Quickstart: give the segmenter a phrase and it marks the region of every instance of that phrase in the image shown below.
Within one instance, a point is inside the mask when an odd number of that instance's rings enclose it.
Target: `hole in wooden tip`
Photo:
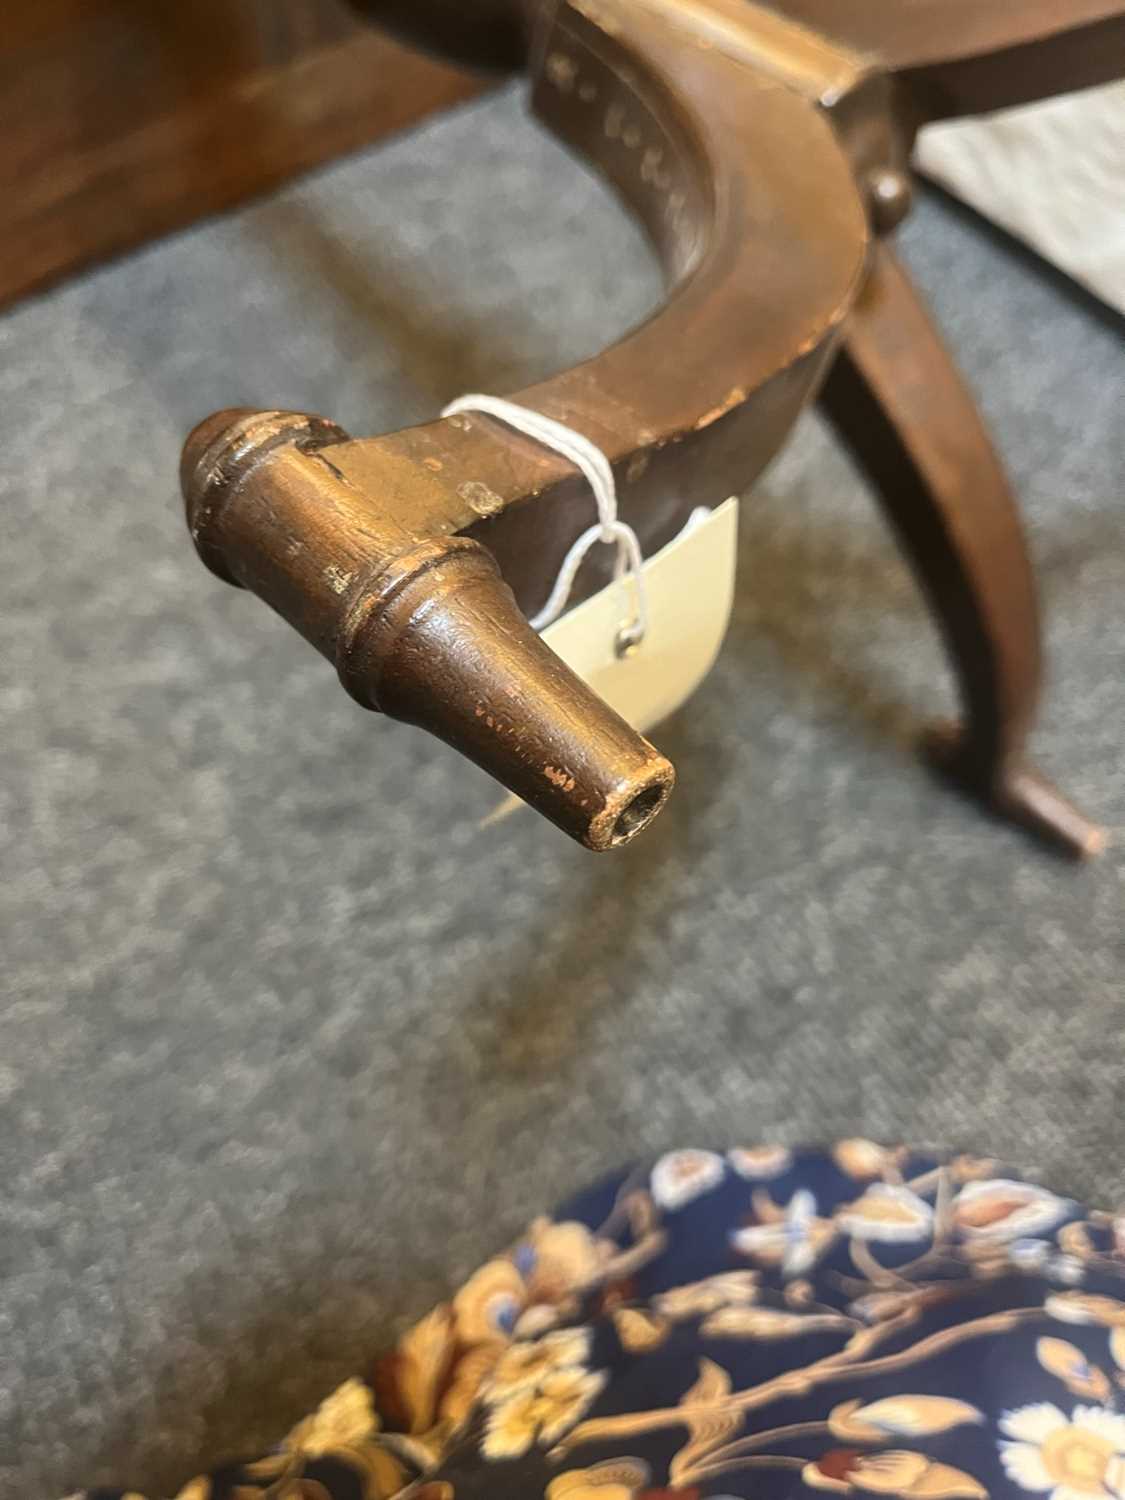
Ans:
[[[667,790],[663,785],[653,784],[640,791],[618,816],[613,829],[612,844],[617,845],[627,842],[648,825],[657,814],[666,798]]]

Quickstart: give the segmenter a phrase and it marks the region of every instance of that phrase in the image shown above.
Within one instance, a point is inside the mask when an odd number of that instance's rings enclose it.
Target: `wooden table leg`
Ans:
[[[849,322],[846,339],[820,396],[823,409],[876,487],[885,510],[943,632],[963,701],[964,723],[929,730],[926,747],[936,764],[999,814],[1021,822],[1078,855],[1097,853],[1104,845],[1103,833],[1023,760],[1024,743],[1036,710],[1041,678],[1040,635],[1034,580],[1019,515],[1007,480],[976,407],[902,265],[885,241],[874,246],[871,278]]]

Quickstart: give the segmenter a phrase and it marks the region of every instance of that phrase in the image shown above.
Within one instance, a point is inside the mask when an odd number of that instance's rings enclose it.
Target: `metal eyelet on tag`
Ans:
[[[620,649],[622,634],[621,581],[614,581],[541,631],[543,640],[641,734],[678,710],[698,688],[714,664],[727,630],[733,603],[737,554],[738,500],[732,497],[712,511],[697,511],[677,537],[643,563],[649,617],[643,640]],[[483,820],[482,826],[495,822],[523,804],[509,796]]]

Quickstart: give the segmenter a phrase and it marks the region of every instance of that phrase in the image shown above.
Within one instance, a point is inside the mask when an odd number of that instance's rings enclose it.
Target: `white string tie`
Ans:
[[[441,411],[443,418],[472,411],[488,414],[561,455],[581,471],[588,482],[597,508],[598,522],[583,532],[567,551],[548,599],[529,623],[538,632],[560,617],[571,595],[578,570],[593,546],[598,542],[616,547],[614,578],[620,581],[628,572],[633,584],[633,615],[622,623],[615,646],[621,655],[641,642],[648,628],[648,613],[641,547],[635,530],[618,518],[616,488],[612,468],[602,449],[582,434],[537,411],[502,398],[476,393],[460,396]]]

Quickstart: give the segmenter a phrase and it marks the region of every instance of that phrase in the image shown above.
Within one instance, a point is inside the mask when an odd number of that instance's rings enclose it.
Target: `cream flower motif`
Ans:
[[[693,1149],[683,1149],[668,1153],[659,1158],[652,1169],[650,1183],[653,1200],[663,1209],[673,1211],[678,1209],[719,1185],[725,1174],[724,1159],[715,1152]]]
[[[707,1317],[699,1330],[705,1337],[720,1338],[745,1338],[759,1340],[777,1340],[828,1330],[848,1330],[852,1326],[849,1320],[836,1313],[817,1314],[806,1312],[784,1311],[773,1307],[723,1307]]]
[[[1039,1364],[1046,1370],[1064,1383],[1071,1394],[1101,1404],[1110,1399],[1111,1389],[1108,1378],[1101,1368],[1089,1362],[1081,1350],[1067,1341],[1052,1337],[1040,1337],[1036,1345],[1036,1354]]]
[[[1075,1221],[1063,1226],[1059,1231],[1057,1237],[1059,1247],[1062,1251],[1086,1260],[1097,1253],[1090,1232],[1089,1222]]]
[[[767,1145],[753,1148],[736,1148],[727,1152],[727,1160],[736,1173],[745,1179],[757,1181],[769,1180],[780,1176],[792,1166],[793,1160],[792,1152],[783,1145]]]
[[[783,1212],[767,1223],[754,1225],[732,1231],[730,1238],[733,1247],[769,1266],[780,1266],[785,1278],[801,1276],[811,1269],[835,1238],[835,1230],[831,1222],[816,1216],[816,1198],[808,1189],[800,1189],[793,1196]]]
[[[853,1449],[838,1449],[824,1454],[803,1468],[802,1478],[808,1487],[851,1495],[857,1490],[897,1497],[918,1497],[925,1500],[988,1500],[988,1491],[971,1475],[919,1453],[908,1451],[889,1451],[871,1454],[862,1454]]]
[[[629,1500],[648,1483],[649,1468],[643,1461],[632,1458],[605,1460],[586,1469],[566,1471],[549,1482],[545,1492],[546,1500]]]
[[[515,1323],[514,1337],[522,1340],[533,1339],[558,1326],[563,1316],[571,1310],[573,1304],[567,1303],[560,1307],[544,1303],[536,1303],[529,1307],[519,1315]]]
[[[613,1250],[609,1242],[597,1239],[585,1225],[577,1221],[554,1222],[546,1218],[539,1218],[532,1223],[523,1239],[512,1251],[512,1261],[525,1279],[528,1304],[558,1304],[594,1279]]]
[[[464,1346],[509,1339],[515,1331],[524,1336],[540,1331],[558,1321],[560,1311],[565,1310],[573,1296],[590,1283],[613,1252],[610,1243],[596,1239],[585,1225],[571,1221],[557,1223],[542,1217],[534,1222],[509,1256],[498,1256],[484,1265],[461,1287],[452,1304],[458,1341]]]
[[[546,1375],[558,1370],[584,1366],[590,1346],[590,1331],[586,1327],[551,1332],[533,1341],[515,1343],[508,1347],[496,1364],[488,1385],[487,1398],[491,1403],[505,1399],[529,1387],[537,1385]]]
[[[1001,1430],[1015,1441],[1000,1441],[1001,1459],[1007,1475],[1025,1490],[1041,1493],[1050,1492],[1052,1500],[1087,1500],[1091,1496],[1125,1496],[1125,1417],[1101,1406],[1075,1406],[1070,1419],[1054,1404],[1045,1402],[1030,1405],[1005,1413],[1000,1423]]]
[[[666,1340],[671,1326],[669,1320],[662,1316],[654,1316],[646,1310],[635,1307],[618,1307],[611,1315],[614,1326],[623,1349],[631,1353],[648,1353],[662,1346]]]
[[[836,1210],[835,1221],[839,1229],[851,1238],[886,1243],[910,1243],[926,1238],[932,1233],[933,1208],[908,1188],[893,1184],[875,1183],[857,1200]]]
[[[1046,1269],[1047,1276],[1053,1281],[1072,1286],[1080,1285],[1085,1277],[1085,1267],[1081,1259],[1071,1254],[1061,1254],[1052,1257],[1048,1262]]]
[[[879,1291],[859,1297],[848,1306],[850,1314],[870,1324],[876,1324],[893,1318],[926,1300],[927,1292],[925,1288],[916,1287],[909,1290],[900,1290]]]
[[[579,1421],[605,1386],[606,1372],[592,1372],[577,1367],[556,1370],[545,1376],[537,1386],[524,1388],[491,1409],[482,1445],[483,1456],[492,1460],[518,1457],[527,1452],[535,1441],[549,1447]]]
[[[357,1445],[372,1436],[379,1428],[372,1390],[361,1380],[353,1378],[346,1381],[322,1402],[315,1412],[296,1426],[285,1439],[284,1447],[311,1457],[322,1456],[336,1448]]]
[[[1021,1237],[1007,1245],[1007,1257],[1009,1262],[1018,1269],[1030,1273],[1041,1273],[1046,1267],[1053,1249],[1051,1242],[1039,1238]]]
[[[653,1305],[663,1315],[674,1320],[704,1315],[726,1306],[752,1304],[758,1296],[759,1274],[753,1269],[715,1274],[696,1282],[670,1288],[656,1297]]]
[[[1105,1295],[1076,1292],[1061,1292],[1048,1295],[1044,1305],[1048,1314],[1059,1321],[1079,1325],[1098,1324],[1109,1327],[1125,1327],[1125,1302]]]
[[[459,1290],[451,1303],[458,1342],[465,1345],[507,1340],[526,1301],[526,1287],[523,1277],[510,1259],[497,1257],[479,1268]]]
[[[878,1441],[890,1436],[923,1437],[945,1432],[960,1425],[983,1423],[984,1415],[978,1408],[958,1399],[922,1394],[903,1394],[880,1399],[866,1405],[855,1399],[842,1403],[833,1409],[827,1422],[833,1436],[851,1441],[866,1442]]]
[[[1033,1184],[1006,1179],[969,1182],[956,1196],[952,1209],[953,1223],[970,1240],[1010,1241],[1039,1235],[1053,1228],[1073,1210],[1073,1203]]]
[[[836,1164],[848,1175],[857,1180],[881,1178],[887,1172],[898,1169],[899,1163],[904,1153],[900,1150],[890,1150],[864,1138],[848,1138],[835,1143],[832,1153]]]

